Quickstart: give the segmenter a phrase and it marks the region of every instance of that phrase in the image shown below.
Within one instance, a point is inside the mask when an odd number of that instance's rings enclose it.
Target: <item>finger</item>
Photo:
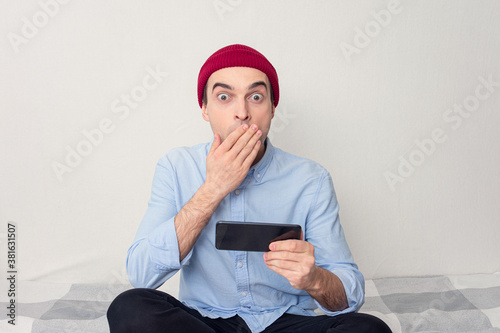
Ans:
[[[211,147],[209,151],[208,155],[212,155],[215,151],[221,144],[221,138],[219,134],[215,133],[213,142],[212,143]]]
[[[296,275],[304,273],[302,268],[301,267],[300,263],[288,261],[278,260],[273,260],[275,261],[266,262],[266,266],[270,269],[277,273],[282,275],[287,278],[291,276],[292,275]]]
[[[308,245],[308,243],[304,241],[298,240],[294,240],[290,239],[288,240],[278,241],[274,242],[269,245],[269,249],[272,251],[282,251],[295,252],[297,253],[302,252],[306,252]]]
[[[235,129],[235,130],[228,135],[226,139],[222,142],[221,147],[222,148],[226,151],[228,151],[232,149],[235,143],[239,140],[242,135],[246,133],[249,128],[248,124],[243,124]]]
[[[235,158],[243,152],[243,158],[239,158],[241,163],[251,151],[257,140],[262,134],[262,133],[255,124],[254,124],[249,127],[244,134],[240,136],[231,149],[232,154]]]
[[[285,276],[287,273],[288,272],[279,267],[268,264],[267,263],[267,267],[273,271],[283,276]]]
[[[313,253],[307,252],[301,252],[279,251],[271,251],[264,254],[264,260],[269,262],[274,261],[284,261],[297,262],[305,264],[315,264],[315,258]]]
[[[267,267],[277,272],[278,272],[278,270],[282,272],[286,271],[291,272],[300,272],[297,262],[288,261],[284,260],[273,260],[275,261],[266,262]]]
[[[244,167],[249,168],[255,159],[258,153],[261,146],[261,142],[259,139],[262,134],[259,130],[260,134],[256,133],[241,152],[239,154],[237,158]]]
[[[286,251],[281,251],[277,252],[268,252],[264,254],[264,259],[265,261],[270,263],[278,261],[290,261],[295,262],[299,261],[299,258],[300,254],[290,252]]]

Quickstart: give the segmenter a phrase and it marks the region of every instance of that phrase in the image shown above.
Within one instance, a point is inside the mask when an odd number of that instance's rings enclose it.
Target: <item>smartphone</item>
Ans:
[[[290,239],[300,239],[301,235],[301,226],[294,224],[270,223],[247,222],[225,221],[218,221],[216,224],[216,248],[220,250],[249,251],[264,252],[269,251],[269,244],[275,241]]]

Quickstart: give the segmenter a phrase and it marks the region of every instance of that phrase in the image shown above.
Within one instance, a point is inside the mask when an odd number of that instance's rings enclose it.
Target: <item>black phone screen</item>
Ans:
[[[220,250],[251,251],[265,252],[269,250],[269,244],[274,241],[289,239],[300,239],[301,235],[301,229],[300,225],[292,224],[270,223],[220,221],[219,221],[216,225],[216,248]]]

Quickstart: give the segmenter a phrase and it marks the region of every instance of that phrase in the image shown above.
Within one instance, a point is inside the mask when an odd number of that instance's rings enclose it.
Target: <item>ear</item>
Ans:
[[[270,119],[273,119],[275,114],[275,107],[276,106],[272,105],[272,118]]]
[[[202,116],[205,121],[209,122],[210,120],[208,114],[208,112],[206,104],[203,104],[202,107]]]

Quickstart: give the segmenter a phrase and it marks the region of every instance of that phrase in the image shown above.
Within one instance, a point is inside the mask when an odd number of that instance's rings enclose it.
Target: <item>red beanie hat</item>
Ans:
[[[247,67],[254,68],[261,71],[266,74],[270,82],[274,97],[274,106],[278,106],[279,96],[279,88],[277,72],[269,61],[260,53],[254,49],[244,45],[238,44],[234,44],[225,47],[217,51],[209,57],[202,67],[199,74],[198,81],[198,101],[201,108],[203,104],[202,100],[205,86],[211,74],[218,70],[229,67]]]

